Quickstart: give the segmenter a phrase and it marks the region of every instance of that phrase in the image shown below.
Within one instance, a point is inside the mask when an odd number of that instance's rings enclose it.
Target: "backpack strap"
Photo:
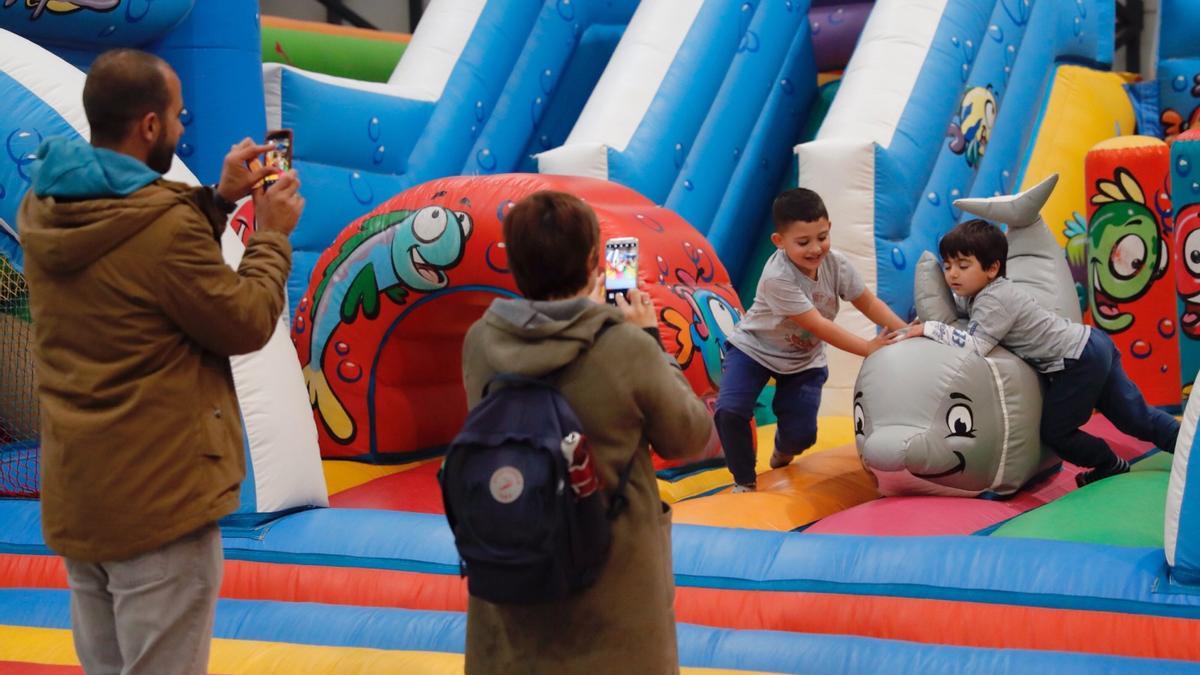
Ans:
[[[543,378],[530,377],[512,373],[498,373],[491,378],[484,386],[482,392],[482,397],[486,398],[494,385],[498,384],[512,386],[523,386],[545,388],[555,388],[552,383]]]
[[[627,508],[629,502],[625,494],[625,490],[628,484],[629,479],[640,448],[634,450],[634,452],[619,474],[619,480],[616,488],[610,497],[609,505],[606,514],[607,520],[613,520],[622,512]]]
[[[484,386],[482,392],[482,397],[486,397],[491,390],[494,384],[551,388],[557,389],[557,380],[563,373],[577,362],[577,358],[539,377],[526,376],[513,373],[499,372],[492,377]],[[599,340],[612,326],[616,325],[617,321],[606,321],[595,333],[592,344],[589,349],[597,344]]]
[[[576,363],[576,359],[540,377],[532,377],[509,373],[498,373],[484,385],[482,396],[486,397],[495,384],[510,386],[525,386],[557,389],[556,382],[563,372]],[[611,496],[606,516],[609,520],[613,520],[628,507],[628,500],[625,493],[638,452],[637,449],[618,474],[618,484]],[[592,348],[596,345],[604,334],[618,322],[608,320],[598,330],[593,339]]]

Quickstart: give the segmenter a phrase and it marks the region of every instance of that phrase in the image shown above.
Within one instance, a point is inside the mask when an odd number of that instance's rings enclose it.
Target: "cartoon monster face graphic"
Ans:
[[[1175,219],[1177,255],[1176,286],[1183,308],[1180,321],[1181,329],[1189,338],[1200,339],[1200,203],[1185,206],[1178,214]]]
[[[995,122],[997,111],[996,98],[990,87],[973,87],[964,94],[960,108],[957,122],[950,125],[947,134],[951,139],[950,148],[955,154],[965,155],[968,166],[975,167],[985,154],[991,131]]]
[[[856,446],[865,465],[878,478],[883,494],[938,494],[971,496],[988,491],[1003,493],[1014,491],[1035,474],[1041,460],[1038,432],[1041,403],[1036,373],[1002,348],[985,357],[928,340],[907,340],[875,353],[864,362],[855,388],[853,413]]]
[[[1145,294],[1153,281],[1165,274],[1168,258],[1155,215],[1147,206],[1143,191],[1128,170],[1120,167],[1112,180],[1097,180],[1097,193],[1092,198],[1092,203],[1099,205],[1089,223],[1087,263],[1089,300],[1096,324],[1109,333],[1117,333],[1130,327],[1134,321],[1133,313],[1121,311],[1120,304],[1135,300]]]
[[[736,308],[724,298],[710,290],[687,285],[680,285],[673,288],[675,293],[687,301],[691,309],[691,317],[686,317],[675,308],[669,307],[663,311],[663,322],[675,330],[677,347],[676,360],[685,369],[696,354],[700,355],[709,381],[715,386],[720,387],[723,361],[728,337],[734,330],[741,317]]]
[[[699,321],[693,321],[691,328],[694,342],[698,347],[710,380],[719,386],[727,338],[735,329],[740,317],[736,309],[722,297],[708,290],[698,290],[693,297]]]

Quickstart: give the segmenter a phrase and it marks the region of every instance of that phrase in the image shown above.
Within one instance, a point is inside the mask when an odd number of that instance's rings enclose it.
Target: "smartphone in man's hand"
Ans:
[[[292,169],[293,145],[293,132],[289,129],[280,129],[268,132],[265,139],[265,143],[274,146],[265,153],[265,162],[266,166],[277,168],[279,175]],[[265,177],[260,184],[263,190],[269,189],[278,179],[278,173]],[[255,170],[262,165],[257,158],[247,163],[250,169]]]

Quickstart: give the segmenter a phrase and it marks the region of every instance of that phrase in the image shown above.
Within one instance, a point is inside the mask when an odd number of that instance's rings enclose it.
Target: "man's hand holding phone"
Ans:
[[[250,193],[251,189],[268,176],[278,173],[278,169],[258,162],[256,157],[273,148],[271,144],[256,144],[251,138],[245,138],[230,149],[223,162],[221,177],[216,189],[217,193],[228,202],[235,203]],[[257,168],[251,169],[251,162],[257,163]]]
[[[259,188],[253,189],[253,196],[258,230],[278,232],[287,236],[294,230],[306,202],[299,192],[300,181],[293,170],[280,175],[274,186],[269,191]]]

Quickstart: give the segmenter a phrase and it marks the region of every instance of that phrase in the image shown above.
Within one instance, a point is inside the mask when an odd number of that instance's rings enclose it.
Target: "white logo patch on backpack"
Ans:
[[[523,491],[524,485],[524,478],[521,472],[512,466],[504,466],[495,470],[490,479],[489,487],[492,497],[501,504],[509,504],[519,498]]]

